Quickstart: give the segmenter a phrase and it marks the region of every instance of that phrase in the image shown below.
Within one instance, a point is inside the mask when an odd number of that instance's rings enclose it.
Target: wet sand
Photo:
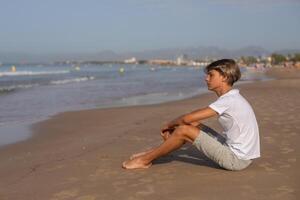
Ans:
[[[179,115],[207,105],[217,97],[212,93],[205,94],[194,98],[156,105],[105,109],[99,109],[62,113],[33,127],[34,136],[28,140],[0,148],[0,200],[7,200],[69,200],[110,200],[173,199],[187,200],[206,199],[286,199],[299,199],[299,158],[300,110],[300,71],[278,69],[267,72],[278,80],[276,80],[239,85],[240,91],[253,106],[260,127],[262,157],[256,160],[248,169],[237,172],[227,171],[219,168],[206,158],[197,150],[193,146],[187,145],[175,152],[154,162],[153,166],[146,170],[125,170],[121,168],[121,163],[133,153],[138,152],[152,146],[160,144],[159,130],[162,122],[170,120]],[[221,129],[214,118],[203,122],[217,130]]]

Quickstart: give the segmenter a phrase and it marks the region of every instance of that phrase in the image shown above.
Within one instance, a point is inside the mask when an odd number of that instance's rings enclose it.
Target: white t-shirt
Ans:
[[[218,98],[215,102],[208,106],[219,114],[219,119],[218,119],[224,130],[223,134],[225,134],[226,138],[226,142],[231,150],[236,154],[239,159],[247,160],[256,158],[260,156],[260,147],[259,132],[257,123],[255,115],[252,108],[245,98],[242,97],[237,89],[233,89]]]

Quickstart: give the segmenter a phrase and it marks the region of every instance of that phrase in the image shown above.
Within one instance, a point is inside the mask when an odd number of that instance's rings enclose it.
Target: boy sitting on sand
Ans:
[[[239,90],[232,88],[233,84],[238,81],[241,75],[239,68],[233,59],[221,59],[210,64],[205,68],[206,76],[206,81],[208,89],[215,92],[218,97],[218,99],[205,108],[199,109],[179,117],[170,122],[161,129],[161,134],[164,140],[160,146],[145,152],[135,154],[131,156],[130,160],[123,162],[123,168],[128,169],[147,168],[151,166],[152,161],[177,149],[187,142],[192,143],[210,159],[221,167],[228,170],[243,170],[251,164],[253,159],[260,157],[260,150],[259,131],[255,115],[249,103],[239,94]],[[201,120],[213,117],[218,116],[219,121],[224,130],[223,134],[225,138],[219,134],[215,135],[211,133],[210,129],[201,124]]]

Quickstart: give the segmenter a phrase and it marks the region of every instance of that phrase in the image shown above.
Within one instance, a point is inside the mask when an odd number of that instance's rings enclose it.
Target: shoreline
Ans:
[[[139,106],[152,106],[169,103],[187,100],[193,98],[201,98],[201,96],[207,94],[208,94],[212,93],[205,88],[200,88],[198,93],[196,94],[192,94],[185,97],[175,97],[171,100],[159,100],[149,103],[143,103],[133,104],[131,105],[130,103],[123,105],[119,103],[116,103],[110,106],[101,106],[93,108],[82,109],[65,111],[54,114],[55,115],[48,116],[40,120],[32,120],[28,122],[22,123],[17,123],[13,126],[13,128],[11,124],[9,124],[7,129],[6,125],[0,128],[0,130],[7,130],[9,131],[5,131],[11,135],[18,137],[18,139],[6,139],[11,142],[8,142],[0,143],[0,149],[10,145],[29,140],[36,135],[33,130],[35,126],[37,126],[41,123],[45,122],[65,113],[74,112],[78,112],[95,110],[104,109],[112,109],[131,108]],[[249,81],[244,81],[240,83],[237,84],[238,86],[247,84],[251,84],[257,82],[271,81],[273,79],[267,79],[269,80]],[[22,136],[17,133],[21,131],[23,131]],[[134,99],[135,97],[131,97],[126,99]],[[148,95],[145,95],[141,97],[143,98]],[[138,99],[140,97],[138,96],[137,96]]]
[[[256,160],[248,169],[238,172],[231,172],[223,170],[213,164],[191,146],[186,146],[175,152],[156,161],[149,170],[126,171],[121,168],[121,163],[133,153],[154,145],[160,145],[159,129],[162,122],[167,121],[179,115],[207,105],[217,97],[211,92],[187,99],[152,105],[115,108],[96,109],[61,113],[48,120],[35,124],[33,128],[34,136],[27,140],[23,141],[0,148],[0,198],[4,200],[9,199],[48,199],[52,200],[65,199],[173,199],[196,199],[200,197],[207,199],[225,197],[229,199],[244,199],[249,196],[255,199],[296,199],[299,186],[296,175],[299,165],[296,161],[299,156],[299,142],[300,120],[299,116],[300,74],[299,70],[294,73],[286,72],[280,72],[276,80],[244,84],[237,86],[253,107],[259,123],[262,148],[262,157]],[[215,120],[208,120],[204,123],[219,131],[220,127]],[[232,184],[227,184],[230,178]]]
[[[1,144],[0,147],[0,151],[6,148],[10,148],[10,146],[18,145],[18,143],[25,143],[38,136],[43,137],[40,128],[44,124],[46,124],[51,121],[64,115],[70,115],[68,114],[75,115],[79,114],[82,112],[101,111],[99,110],[108,111],[112,111],[121,109],[142,108],[147,107],[158,106],[166,104],[174,104],[178,103],[195,99],[201,98],[205,96],[215,96],[215,94],[205,89],[205,91],[203,91],[199,94],[197,94],[193,96],[181,99],[178,99],[156,103],[145,104],[133,105],[124,105],[108,107],[102,107],[86,109],[78,110],[73,110],[61,112],[56,114],[52,116],[48,116],[47,118],[27,124],[18,124],[17,128],[14,127],[15,130],[20,130],[25,131],[24,135],[21,137],[24,139],[18,140],[18,141],[6,144]],[[245,85],[258,83],[261,82],[272,81],[272,79],[268,80],[250,81],[241,82],[234,88],[238,88]],[[204,88],[201,89],[204,90]]]
[[[199,96],[202,94],[209,93],[209,92],[205,86],[204,87],[200,87],[196,90],[190,91],[186,93],[166,93],[168,92],[160,93],[153,93],[122,98],[122,99],[115,100],[111,103],[106,105],[96,106],[90,106],[83,108],[74,109],[62,111],[47,116],[43,116],[39,119],[27,119],[22,122],[13,122],[0,125],[0,148],[9,145],[30,139],[34,135],[32,129],[36,124],[46,121],[63,113],[68,112],[72,112],[97,109],[115,108],[130,107],[138,106],[157,105],[170,102],[183,100]],[[267,81],[272,79],[264,74],[266,72],[260,71],[249,72],[245,74],[245,80],[238,82],[237,85],[247,84],[258,81]],[[248,76],[257,77],[257,79],[249,80]]]

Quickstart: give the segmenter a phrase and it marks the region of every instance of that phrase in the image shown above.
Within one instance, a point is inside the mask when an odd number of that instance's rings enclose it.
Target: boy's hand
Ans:
[[[161,133],[163,133],[169,130],[170,129],[168,125],[164,125],[161,129]]]
[[[162,132],[160,133],[162,137],[165,141],[170,137],[170,132],[168,131],[164,131],[166,132]]]
[[[170,128],[170,127],[166,125],[162,127],[161,132],[162,133],[160,133],[164,140],[167,140],[175,129],[174,127]]]

